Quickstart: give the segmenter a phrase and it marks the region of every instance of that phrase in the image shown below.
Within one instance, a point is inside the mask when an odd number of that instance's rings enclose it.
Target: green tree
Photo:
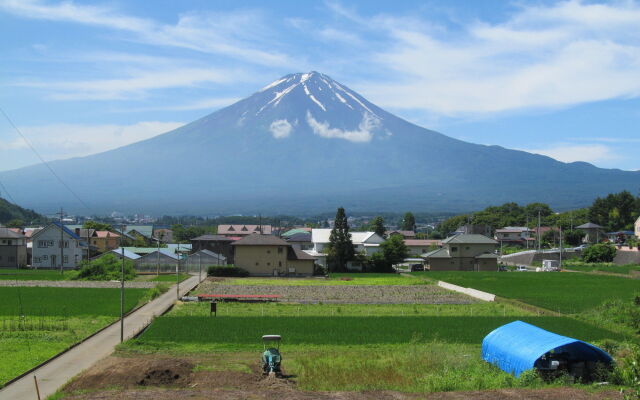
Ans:
[[[6,223],[6,227],[9,228],[24,228],[25,224],[23,220],[17,218],[11,220]]]
[[[87,221],[83,223],[83,228],[88,229],[93,229],[99,231],[112,231],[115,229],[110,224],[94,221]]]
[[[381,216],[377,216],[371,221],[370,225],[370,229],[374,232],[380,236],[384,238],[385,233],[384,220]]]
[[[380,245],[383,254],[385,259],[391,264],[397,264],[403,262],[405,258],[407,258],[409,252],[408,248],[404,242],[403,236],[397,235],[392,235]]]
[[[610,194],[602,198],[596,198],[589,210],[588,216],[591,222],[604,226],[609,231],[616,231],[631,228],[640,211],[640,198],[635,198],[629,191],[623,191],[618,193]]]
[[[564,240],[566,244],[574,246],[578,246],[582,244],[582,240],[585,235],[583,231],[579,230],[567,230],[563,232],[563,234]]]
[[[349,261],[353,260],[355,253],[350,233],[344,208],[340,207],[337,211],[335,219],[334,227],[331,231],[328,255],[328,263],[330,272],[339,272],[346,271],[346,266]]]
[[[416,221],[414,215],[410,212],[406,212],[404,216],[402,221],[401,228],[403,230],[411,231],[415,231]]]
[[[583,251],[582,256],[583,261],[590,263],[607,262],[612,262],[615,257],[616,253],[616,249],[613,245],[605,243],[601,243],[590,246]]]
[[[99,258],[88,262],[84,260],[81,264],[81,267],[79,273],[75,279],[98,280],[120,280],[122,273],[122,260],[113,254],[108,253]],[[124,270],[125,280],[130,280],[136,277],[136,273],[132,261],[125,259],[124,266]]]
[[[548,247],[555,247],[557,242],[558,242],[558,237],[559,233],[553,229],[543,233],[541,240],[543,245],[547,246]]]

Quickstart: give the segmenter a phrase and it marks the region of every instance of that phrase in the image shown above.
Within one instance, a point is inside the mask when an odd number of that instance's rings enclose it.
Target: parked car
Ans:
[[[424,265],[422,264],[412,264],[410,267],[410,268],[412,272],[419,271],[424,271]]]
[[[520,272],[524,272],[528,271],[528,268],[527,267],[523,265],[520,265],[516,267],[516,271]]]

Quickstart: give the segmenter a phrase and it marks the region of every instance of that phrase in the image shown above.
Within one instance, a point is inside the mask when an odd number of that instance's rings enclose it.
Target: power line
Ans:
[[[1,181],[0,182],[0,188],[2,191],[2,193],[6,193],[6,194],[9,199],[13,204],[17,204],[16,202]]]
[[[21,137],[27,145],[33,152],[38,158],[49,170],[55,177],[87,210],[91,211],[91,209],[62,179],[53,169],[43,158],[29,141],[26,137],[18,128],[7,114],[1,106],[0,111],[14,129]]]

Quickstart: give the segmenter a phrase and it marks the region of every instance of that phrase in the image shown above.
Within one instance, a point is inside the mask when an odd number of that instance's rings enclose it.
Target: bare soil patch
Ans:
[[[270,285],[258,286],[226,285],[218,281],[209,281],[200,285],[199,294],[263,295],[280,295],[280,301],[302,303],[320,303],[371,304],[468,304],[476,302],[473,298],[443,289],[434,285],[393,285],[351,286],[347,285],[337,286],[282,286]]]
[[[508,389],[481,391],[432,393],[426,394],[389,391],[339,392],[310,392],[297,389],[295,382],[285,379],[263,377],[257,364],[244,360],[252,372],[244,372],[232,370],[193,370],[200,360],[151,356],[138,356],[134,358],[124,357],[110,357],[79,376],[64,388],[65,399],[83,400],[132,399],[140,400],[155,399],[163,400],[204,399],[237,400],[243,399],[340,400],[406,400],[415,399],[460,400],[476,399],[485,400],[504,400],[527,399],[542,400],[561,399],[586,400],[623,399],[617,391],[601,391],[593,393],[574,388],[530,389]]]

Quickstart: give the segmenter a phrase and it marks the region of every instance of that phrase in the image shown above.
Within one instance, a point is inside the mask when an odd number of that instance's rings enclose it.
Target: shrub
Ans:
[[[616,250],[615,246],[609,244],[603,243],[599,243],[591,246],[585,249],[582,255],[583,261],[592,263],[599,262],[612,262],[616,254]]]
[[[84,261],[81,265],[80,271],[74,279],[99,280],[120,280],[122,272],[122,260],[112,254],[106,254],[103,256],[89,262]],[[136,274],[134,267],[133,262],[129,260],[125,260],[124,265],[124,277],[126,281],[135,278]]]
[[[233,266],[209,266],[207,270],[208,276],[225,277],[245,277],[249,276],[249,272],[241,268]]]

